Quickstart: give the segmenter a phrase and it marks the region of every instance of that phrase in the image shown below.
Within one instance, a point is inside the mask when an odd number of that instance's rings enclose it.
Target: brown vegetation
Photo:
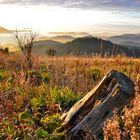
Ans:
[[[33,64],[33,70],[41,74],[42,78],[42,84],[38,86],[30,86],[26,81],[26,74],[32,73],[32,71],[26,71],[25,64],[22,56],[17,54],[11,54],[9,55],[1,55],[0,64],[0,130],[0,139],[51,139],[57,136],[58,140],[64,138],[63,134],[58,134],[57,131],[58,127],[62,124],[59,118],[62,113],[66,111],[78,100],[96,85],[107,72],[113,69],[122,72],[134,80],[137,85],[137,91],[136,96],[132,103],[123,110],[123,112],[115,113],[114,117],[105,124],[104,132],[104,136],[106,140],[111,139],[121,139],[121,137],[135,140],[139,140],[140,130],[140,120],[139,116],[140,112],[140,98],[139,93],[140,85],[139,81],[140,65],[140,59],[133,59],[119,56],[114,58],[86,57],[62,56],[64,57],[39,57],[33,56],[34,63]]]

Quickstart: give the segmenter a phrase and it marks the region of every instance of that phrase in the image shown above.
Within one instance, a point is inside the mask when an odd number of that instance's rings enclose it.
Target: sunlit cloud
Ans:
[[[74,32],[72,31],[81,32],[96,33],[100,32],[105,33],[108,31],[110,33],[117,33],[140,32],[140,1],[138,0],[81,0],[26,0],[0,0],[0,26],[12,29],[21,28],[31,28],[38,31],[42,33],[53,32]]]
[[[130,10],[136,11],[140,11],[140,1],[138,0],[1,0],[0,3],[3,4],[13,4],[30,5],[35,5],[42,4],[47,5],[60,6],[72,8],[79,8],[90,9],[94,9],[111,10],[127,10],[132,11]]]

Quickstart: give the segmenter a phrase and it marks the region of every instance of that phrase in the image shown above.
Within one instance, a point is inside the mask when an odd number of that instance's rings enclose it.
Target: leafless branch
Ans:
[[[21,51],[25,57],[26,61],[26,63],[29,69],[33,68],[32,67],[32,48],[36,38],[38,34],[36,33],[30,32],[26,33],[22,33],[18,32],[17,28],[16,31],[14,35],[15,37],[15,39],[17,46]]]

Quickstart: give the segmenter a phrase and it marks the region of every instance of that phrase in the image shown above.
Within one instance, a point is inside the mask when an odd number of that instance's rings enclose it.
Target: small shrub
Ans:
[[[44,130],[40,127],[38,130],[37,128],[36,135],[37,140],[41,139],[42,138],[49,138],[49,133],[48,132]]]
[[[21,112],[18,116],[18,120],[21,122],[23,120],[30,120],[31,119],[31,115],[24,111],[25,112]]]
[[[9,86],[13,84],[14,84],[15,79],[15,75],[13,74],[9,76],[7,80],[7,84],[9,84]]]
[[[41,63],[40,68],[42,70],[46,70],[47,68],[46,64],[45,63]]]
[[[101,69],[97,68],[95,68],[91,67],[88,71],[90,77],[93,78],[94,82],[95,81],[101,77]]]
[[[40,108],[45,106],[46,104],[45,98],[42,96],[38,96],[40,97],[35,97],[30,100],[30,103],[33,110],[36,111]]]
[[[37,108],[39,104],[39,103],[38,99],[34,97],[34,99],[33,97],[30,101],[30,103],[33,108]]]
[[[55,115],[51,115],[46,117],[42,119],[41,118],[41,122],[44,128],[47,132],[52,133],[59,127],[60,127],[61,123],[60,116],[60,114],[53,114]]]
[[[43,75],[43,79],[44,83],[49,83],[50,81],[50,75],[47,73]]]
[[[49,140],[64,140],[65,139],[64,136],[64,132],[60,133],[54,133],[50,136]]]
[[[5,73],[2,71],[0,71],[0,81],[4,80],[5,78]]]
[[[27,81],[29,85],[34,86],[40,86],[42,83],[42,77],[40,73],[41,72],[35,71],[28,71],[25,76],[25,81]]]
[[[61,107],[67,109],[71,108],[71,106],[81,98],[81,94],[72,92],[69,88],[65,87],[67,88],[62,88],[62,89],[55,87],[56,88],[52,88],[50,91],[51,96],[53,100],[59,104],[60,104]]]
[[[113,117],[112,118],[107,120],[104,126],[104,136],[105,140],[112,139],[126,139],[139,140],[140,138],[140,122],[139,124],[140,116],[140,95],[137,95],[128,107],[127,106],[122,110],[121,115],[119,112],[115,113]]]

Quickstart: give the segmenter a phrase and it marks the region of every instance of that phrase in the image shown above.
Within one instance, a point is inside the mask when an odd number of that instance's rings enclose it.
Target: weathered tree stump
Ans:
[[[113,114],[113,109],[116,108],[121,109],[130,102],[132,98],[134,98],[135,94],[134,89],[134,84],[132,80],[130,78],[123,74],[119,72],[113,70],[107,74],[98,85],[73,106],[68,113],[62,125],[61,129],[66,130],[66,139],[71,140],[90,140],[99,139],[99,137],[102,133],[103,126],[106,119],[111,117]]]

